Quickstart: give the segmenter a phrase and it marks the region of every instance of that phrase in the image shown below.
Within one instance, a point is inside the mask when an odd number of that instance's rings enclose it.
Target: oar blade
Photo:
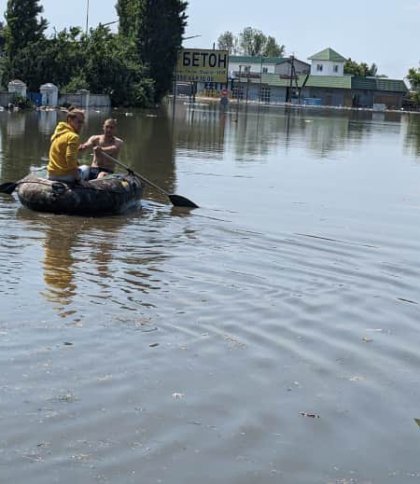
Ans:
[[[0,185],[0,193],[3,193],[11,195],[16,188],[18,184],[14,182],[7,182]]]
[[[181,207],[195,208],[199,208],[200,207],[187,198],[179,195],[173,194],[168,194],[168,197],[174,206]]]

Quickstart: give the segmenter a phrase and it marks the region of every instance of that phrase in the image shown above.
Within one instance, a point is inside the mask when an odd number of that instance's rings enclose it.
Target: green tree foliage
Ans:
[[[92,91],[105,93],[110,95],[113,104],[121,105],[144,106],[150,103],[154,93],[152,80],[147,77],[144,67],[138,61],[135,43],[123,36],[111,34],[108,28],[101,26],[92,31],[86,46],[86,63],[83,69],[87,83]]]
[[[247,27],[242,30],[238,37],[229,31],[227,31],[220,35],[217,42],[219,50],[220,49],[228,50],[230,55],[235,54],[250,56],[279,57],[284,56],[285,46],[283,45],[279,45],[274,37],[265,35],[262,31],[251,27]]]
[[[141,2],[137,0],[136,1],[130,0],[118,0],[116,5],[116,9],[119,19],[119,33],[127,38],[131,38],[133,39],[137,37],[139,29]]]
[[[8,0],[5,15],[7,24],[3,27],[0,23],[0,52],[4,43],[4,55],[0,59],[0,75],[4,85],[14,78],[19,78],[27,84],[29,91],[38,91],[40,85],[49,82],[56,84],[63,93],[85,88],[93,92],[109,94],[114,105],[144,106],[160,100],[170,87],[178,50],[181,45],[187,18],[185,12],[188,2],[181,0],[118,0],[116,7],[120,20],[120,34],[114,34],[102,24],[86,33],[79,27],[69,27],[49,38],[44,35],[47,23],[40,15],[43,9],[38,0]]]
[[[374,62],[370,67],[365,63],[358,63],[349,58],[346,62],[344,66],[344,74],[349,74],[362,77],[373,77],[377,75],[377,67]]]
[[[420,68],[410,68],[407,75],[407,79],[409,82],[412,90],[415,91],[420,92]]]
[[[0,56],[2,55],[5,47],[5,27],[3,23],[3,22],[0,21]]]
[[[236,53],[238,48],[238,40],[236,36],[231,32],[229,31],[225,31],[224,33],[219,36],[217,41],[218,49],[223,50],[227,50],[229,53],[231,55]]]
[[[410,84],[411,91],[408,96],[408,100],[411,105],[411,107],[415,109],[419,109],[420,105],[420,68],[410,68],[406,77]]]
[[[21,56],[25,59],[28,59],[28,48],[30,51],[31,46],[45,39],[44,32],[47,26],[47,21],[39,15],[43,12],[43,7],[40,5],[38,0],[8,0],[6,11],[4,15],[6,22],[3,33],[4,37],[4,56],[1,67],[2,81],[4,85],[12,79],[19,77],[20,69],[17,65],[22,63]],[[33,59],[29,59],[32,63]]]
[[[120,17],[120,33],[129,40],[134,40],[140,64],[146,66],[149,77],[154,81],[155,102],[159,102],[162,98],[171,88],[174,69],[176,64],[178,51],[182,44],[182,39],[185,29],[187,16],[185,12],[187,7],[187,2],[182,0],[118,0],[117,11]]]
[[[38,91],[40,85],[47,82],[52,82],[61,87],[68,83],[74,74],[81,72],[86,61],[86,49],[84,48],[86,41],[81,29],[82,28],[74,27],[68,31],[65,29],[57,34],[54,38],[49,39],[43,38],[33,43],[29,43],[23,48],[19,50],[19,55],[16,56],[11,63],[11,69],[8,73],[9,79],[14,78],[22,79],[27,84],[29,91]]]
[[[247,27],[239,34],[239,44],[241,51],[243,55],[254,56],[258,56],[263,54],[264,47],[267,41],[267,37],[259,30],[255,29],[251,27]]]
[[[5,30],[5,48],[6,54],[10,61],[20,50],[28,46],[28,44],[39,41],[44,38],[44,32],[47,27],[47,20],[39,16],[43,11],[43,7],[39,4],[39,0],[8,0],[5,15],[4,14],[7,24]]]
[[[263,52],[263,56],[268,57],[280,57],[284,55],[285,48],[284,44],[280,46],[277,42],[274,37],[270,36],[268,36],[265,44]]]

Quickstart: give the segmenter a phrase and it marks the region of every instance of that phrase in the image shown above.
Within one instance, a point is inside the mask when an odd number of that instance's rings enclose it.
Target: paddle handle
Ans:
[[[157,190],[169,197],[171,195],[162,188],[152,182],[142,175],[141,175],[130,168],[126,165],[110,155],[102,151],[101,154],[110,160],[119,165],[123,168],[130,172],[134,173],[138,178],[156,189]]]

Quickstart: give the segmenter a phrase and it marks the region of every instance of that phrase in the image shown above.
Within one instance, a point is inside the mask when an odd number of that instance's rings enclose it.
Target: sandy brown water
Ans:
[[[237,124],[234,105],[225,114],[205,103],[192,106],[180,101],[175,111],[114,111],[125,144],[121,160],[172,193],[186,196],[201,206],[194,212],[173,208],[164,197],[148,189],[141,207],[123,215],[93,219],[34,213],[22,207],[15,196],[0,196],[0,483],[44,483],[298,484],[411,483],[420,481],[420,429],[414,419],[420,417],[420,257],[420,118],[413,115],[252,107],[241,110]],[[34,167],[45,165],[49,136],[57,121],[57,113],[0,113],[0,182],[17,180]],[[96,133],[109,113],[91,111],[81,138]]]

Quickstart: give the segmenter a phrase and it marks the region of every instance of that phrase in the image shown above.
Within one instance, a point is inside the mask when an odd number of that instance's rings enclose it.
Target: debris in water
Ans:
[[[299,412],[299,414],[305,417],[316,418],[320,418],[320,416],[316,414],[312,413],[303,412]]]

